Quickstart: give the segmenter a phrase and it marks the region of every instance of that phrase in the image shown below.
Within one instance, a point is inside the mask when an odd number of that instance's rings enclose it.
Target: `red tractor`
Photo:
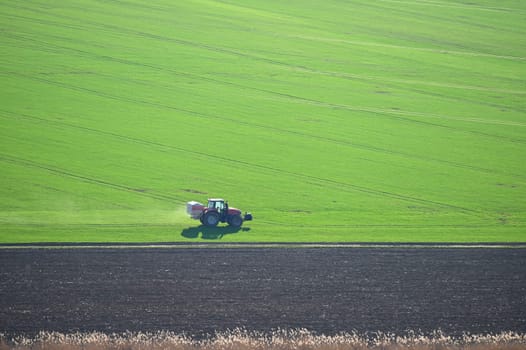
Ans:
[[[217,226],[219,222],[227,223],[233,227],[241,227],[244,221],[248,221],[252,220],[252,215],[246,212],[244,216],[241,215],[241,210],[231,207],[229,207],[228,202],[223,199],[213,198],[208,200],[208,204],[206,207],[201,203],[193,201],[187,203],[187,213],[194,219],[199,219],[203,225],[211,227]]]

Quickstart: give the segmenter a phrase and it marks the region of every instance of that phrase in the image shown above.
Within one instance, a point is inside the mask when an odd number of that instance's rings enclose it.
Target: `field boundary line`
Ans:
[[[100,243],[96,242],[76,243],[50,243],[0,243],[0,250],[9,250],[40,249],[44,250],[55,249],[112,249],[116,250],[121,249],[285,249],[333,249],[337,248],[352,249],[360,249],[364,248],[371,249],[468,249],[526,249],[526,242],[492,243],[450,243],[446,242],[428,243],[414,242],[410,243],[366,242],[347,243],[339,242],[330,243],[302,242],[266,243],[262,242],[214,243],[167,242],[155,243]]]

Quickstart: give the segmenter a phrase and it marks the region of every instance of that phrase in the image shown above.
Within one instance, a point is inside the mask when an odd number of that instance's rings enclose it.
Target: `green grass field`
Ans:
[[[526,2],[519,0],[425,0],[289,1],[129,0],[13,1],[0,1],[0,242],[165,241],[275,241],[526,242]],[[254,220],[235,233],[228,229],[203,230],[183,213],[186,200],[206,201],[207,197],[226,197],[232,206],[253,212]]]

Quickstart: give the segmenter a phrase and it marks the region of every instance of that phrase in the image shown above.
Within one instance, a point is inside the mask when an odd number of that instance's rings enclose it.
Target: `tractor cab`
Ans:
[[[224,212],[228,213],[228,202],[227,202],[223,199],[209,199],[208,202],[208,209],[212,209],[215,210],[220,213],[224,213]]]

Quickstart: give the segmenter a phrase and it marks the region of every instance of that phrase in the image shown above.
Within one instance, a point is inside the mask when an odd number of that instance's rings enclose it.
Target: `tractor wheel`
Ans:
[[[237,215],[230,217],[228,221],[229,225],[233,227],[241,227],[243,222],[243,220],[241,216],[240,215]]]
[[[219,214],[216,212],[210,211],[212,212],[208,212],[204,215],[202,220],[204,225],[212,227],[217,226],[217,225],[219,222]]]

